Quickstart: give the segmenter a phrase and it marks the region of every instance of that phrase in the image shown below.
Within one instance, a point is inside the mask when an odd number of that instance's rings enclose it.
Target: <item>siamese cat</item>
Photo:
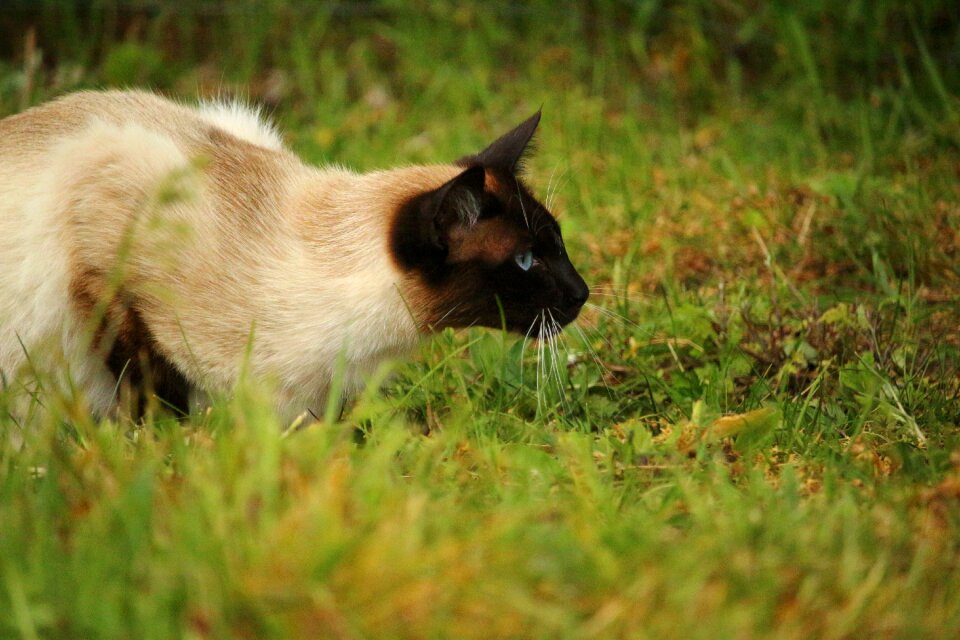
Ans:
[[[540,119],[539,112],[481,151],[450,164],[414,166],[360,174],[342,168],[309,166],[285,148],[277,131],[255,111],[236,104],[182,105],[144,91],[79,92],[0,120],[0,365],[7,385],[38,363],[34,353],[57,353],[49,362],[84,393],[93,412],[104,415],[115,408],[121,387],[154,393],[171,406],[186,411],[190,390],[229,391],[244,371],[277,384],[279,412],[289,417],[322,403],[340,366],[348,388],[357,386],[381,361],[408,353],[424,335],[448,327],[486,326],[546,338],[577,317],[589,289],[568,258],[558,223],[519,178],[522,159]]]

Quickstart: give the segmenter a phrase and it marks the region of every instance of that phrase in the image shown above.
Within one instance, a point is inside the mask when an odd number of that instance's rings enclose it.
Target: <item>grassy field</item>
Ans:
[[[0,113],[5,115],[77,87],[145,85],[186,98],[226,91],[269,105],[292,147],[308,159],[367,169],[460,158],[543,105],[537,153],[529,164],[529,180],[560,216],[571,255],[592,286],[591,305],[556,343],[532,344],[491,330],[439,334],[339,413],[287,433],[270,413],[270,391],[249,382],[205,412],[180,421],[158,411],[141,424],[92,420],[81,399],[38,391],[31,417],[0,415],[0,638],[956,638],[960,632],[960,38],[960,11],[950,2],[765,2],[548,3],[524,5],[376,2],[348,5],[208,2],[173,10],[92,2],[82,11],[60,1],[0,8]]]

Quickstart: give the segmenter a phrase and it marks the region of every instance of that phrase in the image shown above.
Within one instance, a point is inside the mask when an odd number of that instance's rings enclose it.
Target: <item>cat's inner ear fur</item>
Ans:
[[[438,231],[445,235],[455,225],[469,228],[476,224],[481,214],[484,194],[485,172],[482,166],[474,166],[467,169],[441,187],[437,193],[437,207],[434,214],[434,223]]]
[[[472,166],[434,191],[427,209],[431,221],[430,233],[435,245],[443,250],[445,262],[449,264],[477,261],[490,265],[496,265],[508,258],[515,249],[518,239],[517,234],[511,225],[502,217],[489,215],[489,205],[496,197],[485,192],[486,171],[480,166]]]
[[[542,112],[539,110],[529,118],[509,132],[500,137],[477,155],[462,158],[456,163],[465,166],[475,164],[489,168],[502,170],[511,175],[516,175],[522,170],[524,158],[539,123]]]
[[[437,189],[430,195],[425,208],[425,233],[431,244],[439,248],[448,249],[451,235],[454,229],[468,229],[476,224],[481,215],[484,195],[485,170],[481,167],[474,166],[467,169]]]

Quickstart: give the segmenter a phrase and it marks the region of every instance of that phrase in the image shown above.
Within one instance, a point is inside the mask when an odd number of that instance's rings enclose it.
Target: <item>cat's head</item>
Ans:
[[[519,175],[524,155],[541,117],[538,112],[476,155],[466,156],[456,163],[459,173],[438,187],[418,193],[402,204],[391,228],[391,251],[397,264],[416,281],[417,299],[412,304],[425,327],[435,329],[478,325],[506,329],[534,337],[551,335],[576,318],[588,295],[587,285],[569,260],[556,218],[530,192]]]

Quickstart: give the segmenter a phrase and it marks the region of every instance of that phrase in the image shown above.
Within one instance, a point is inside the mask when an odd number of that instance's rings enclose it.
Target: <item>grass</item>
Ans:
[[[5,114],[80,85],[150,84],[185,97],[226,87],[272,105],[293,147],[313,162],[336,161],[361,169],[455,158],[478,148],[543,104],[544,117],[529,180],[560,215],[571,253],[593,287],[592,304],[554,351],[494,331],[441,334],[371,387],[344,412],[286,434],[269,411],[269,390],[249,381],[206,411],[179,422],[159,411],[140,424],[92,420],[79,397],[37,392],[44,410],[0,422],[0,637],[32,638],[773,637],[956,637],[960,626],[960,235],[958,79],[949,44],[958,24],[950,3],[810,3],[811,8],[688,1],[667,6],[596,3],[592,10],[535,3],[519,8],[381,2],[327,9],[287,2],[218,12],[216,2],[137,18],[133,10],[73,12],[67,4],[48,2],[45,14],[11,13],[14,25],[36,25],[25,49],[0,61],[0,106]]]

